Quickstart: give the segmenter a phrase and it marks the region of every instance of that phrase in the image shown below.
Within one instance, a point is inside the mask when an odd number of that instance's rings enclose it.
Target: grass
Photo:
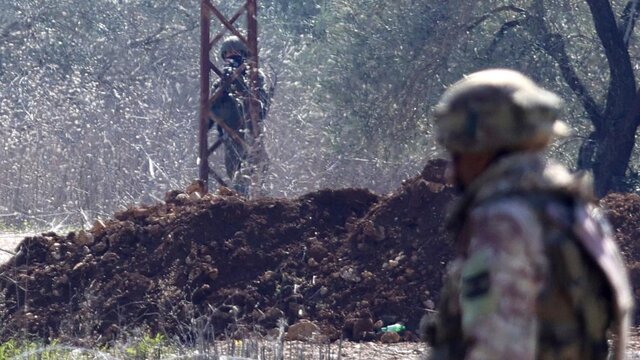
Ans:
[[[282,319],[275,334],[271,336],[263,336],[256,333],[250,333],[243,339],[214,340],[200,327],[192,325],[191,331],[194,336],[188,345],[182,340],[169,338],[161,334],[150,335],[148,331],[137,329],[130,329],[124,334],[120,334],[114,342],[100,348],[87,348],[72,346],[56,341],[46,344],[36,341],[27,341],[17,337],[0,345],[0,360],[11,359],[38,360],[96,360],[100,359],[117,360],[145,360],[149,359],[176,360],[180,359],[191,360],[243,360],[247,359],[266,360],[340,360],[342,356],[342,340],[335,344],[315,341],[303,342],[284,342],[285,323]]]
[[[298,360],[311,359],[328,360],[341,358],[340,345],[304,343],[285,343],[280,340],[253,339],[217,341],[207,346],[187,347],[158,335],[144,337],[128,343],[119,343],[109,348],[99,349],[90,349],[65,345],[54,342],[46,345],[36,342],[22,342],[15,340],[8,341],[0,345],[0,360],[10,359],[21,360],[142,360],[152,359],[175,360],[181,359],[188,360],[242,360],[249,359],[272,360]]]

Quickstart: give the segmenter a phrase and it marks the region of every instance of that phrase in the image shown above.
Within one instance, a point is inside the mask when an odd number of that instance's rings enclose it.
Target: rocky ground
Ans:
[[[0,339],[23,335],[44,338],[60,338],[87,344],[106,343],[121,338],[134,328],[158,332],[189,342],[210,337],[243,337],[250,333],[269,336],[278,328],[280,319],[319,331],[316,341],[325,342],[341,338],[354,341],[381,340],[380,326],[401,322],[408,328],[398,338],[386,337],[385,341],[417,341],[416,329],[423,312],[434,307],[445,263],[451,257],[451,249],[442,228],[446,206],[453,199],[453,192],[443,182],[444,161],[432,161],[420,175],[408,180],[395,192],[387,196],[379,196],[363,189],[323,190],[292,199],[262,199],[248,201],[224,189],[200,198],[196,193],[170,192],[163,204],[132,207],[94,225],[92,229],[63,235],[50,233],[25,238],[17,248],[17,254],[1,267],[0,289],[3,295],[0,311]],[[640,288],[640,249],[635,243],[640,231],[640,196],[615,194],[604,199],[632,272],[636,289]],[[296,340],[294,326],[289,329],[289,339]]]

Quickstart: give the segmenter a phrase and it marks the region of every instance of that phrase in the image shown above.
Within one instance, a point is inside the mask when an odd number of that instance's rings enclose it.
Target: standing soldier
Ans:
[[[572,175],[562,165],[546,161],[541,153],[553,137],[567,132],[564,124],[557,120],[561,101],[556,95],[540,88],[524,75],[511,70],[493,69],[474,73],[451,86],[445,93],[436,109],[437,140],[453,155],[450,175],[463,194],[454,208],[448,225],[454,234],[457,257],[449,266],[437,314],[425,317],[421,325],[424,337],[432,346],[431,359],[606,359],[610,351],[607,335],[613,334],[613,354],[618,360],[624,357],[632,298],[624,265],[607,223],[600,212],[593,204],[590,185]]]
[[[270,97],[266,89],[264,75],[258,70],[256,89],[253,93],[257,98],[253,98],[249,87],[251,83],[250,75],[253,70],[247,60],[250,53],[248,48],[242,40],[235,36],[231,36],[224,39],[221,45],[220,56],[224,63],[222,69],[222,78],[214,83],[214,92],[243,65],[244,68],[237,78],[229,84],[223,93],[211,106],[212,114],[236,132],[238,137],[226,133],[221,126],[217,125],[218,135],[222,138],[225,150],[225,168],[228,176],[235,190],[242,194],[247,195],[249,189],[251,172],[257,169],[249,169],[252,165],[258,167],[261,176],[265,175],[268,161],[261,136],[256,139],[251,138],[252,126],[250,111],[250,102],[255,99],[254,104],[258,106],[258,134],[262,134],[262,121],[266,116],[270,102]],[[249,155],[254,156],[252,163],[246,164]],[[254,148],[250,149],[244,147],[243,141]],[[210,119],[209,128],[213,127],[214,121]]]

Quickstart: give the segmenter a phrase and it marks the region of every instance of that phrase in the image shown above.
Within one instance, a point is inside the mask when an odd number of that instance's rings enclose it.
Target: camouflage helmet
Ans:
[[[445,92],[435,110],[436,137],[439,143],[452,152],[471,153],[506,150],[518,150],[542,147],[548,144],[554,135],[568,135],[568,128],[564,123],[557,120],[562,102],[558,96],[537,86],[531,79],[516,71],[504,69],[490,69],[474,73],[455,83]]]
[[[220,52],[220,56],[224,61],[224,54],[230,51],[236,52],[245,59],[249,56],[249,50],[245,43],[236,36],[231,36],[224,39],[221,45]]]

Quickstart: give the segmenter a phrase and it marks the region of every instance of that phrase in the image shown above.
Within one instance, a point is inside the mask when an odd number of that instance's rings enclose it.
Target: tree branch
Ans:
[[[621,118],[632,105],[636,91],[635,77],[632,66],[629,54],[623,40],[623,34],[621,34],[617,26],[611,5],[608,0],[586,0],[590,8],[597,34],[602,44],[608,62],[610,73],[610,81],[609,90],[607,96],[607,107],[605,111],[608,115],[614,118]]]
[[[587,89],[578,76],[571,64],[570,58],[567,53],[564,40],[560,35],[551,33],[544,22],[543,13],[533,16],[526,10],[510,6],[507,6],[494,9],[491,13],[495,13],[499,11],[515,11],[524,15],[526,17],[505,22],[496,33],[492,41],[487,50],[488,54],[492,53],[508,31],[519,26],[530,24],[529,28],[535,33],[536,28],[542,30],[541,39],[542,48],[557,64],[565,81],[581,101],[585,109],[596,128],[603,127],[602,112],[596,101],[589,93]],[[484,15],[477,20],[468,29],[478,25],[483,21],[487,19],[490,15]],[[539,4],[538,11],[543,11]]]
[[[501,6],[491,10],[485,14],[475,19],[471,24],[467,25],[466,30],[470,31],[481,24],[485,21],[492,16],[501,12],[505,12],[509,11],[521,14],[525,14],[528,12],[524,9],[520,8],[513,5],[507,5],[505,6]]]
[[[562,76],[567,84],[580,100],[592,123],[596,130],[602,129],[604,125],[604,112],[601,107],[591,95],[576,72],[567,53],[564,39],[561,35],[551,32],[545,20],[545,8],[543,0],[534,0],[531,6],[533,15],[529,17],[531,24],[530,28],[533,34],[540,39],[540,44],[543,50],[555,61],[559,68]]]
[[[621,16],[621,20],[619,30],[623,35],[623,42],[628,49],[631,34],[635,26],[636,21],[639,16],[638,10],[638,0],[630,0],[625,7],[623,11]]]
[[[163,25],[159,28],[153,33],[142,39],[132,41],[128,44],[129,48],[146,47],[167,40],[174,38],[182,34],[187,33],[193,30],[198,26],[198,22],[192,22],[190,25],[183,29],[162,36],[165,32],[166,28]]]
[[[503,39],[506,32],[518,26],[522,26],[522,19],[517,19],[515,20],[509,21],[503,24],[499,30],[495,34],[492,41],[487,50],[487,54],[492,54],[495,50],[499,42]]]
[[[544,28],[545,33],[542,39],[542,47],[549,56],[554,59],[558,66],[565,81],[568,85],[581,101],[586,111],[593,123],[595,128],[598,129],[603,126],[603,116],[601,108],[589,93],[586,87],[582,82],[571,64],[570,58],[567,53],[564,40],[561,35],[548,32],[548,28]]]
[[[165,29],[164,25],[162,25],[158,28],[151,34],[142,39],[132,41],[128,43],[129,48],[136,48],[142,46],[147,46],[151,44],[152,43],[160,41],[160,36],[165,30]]]

